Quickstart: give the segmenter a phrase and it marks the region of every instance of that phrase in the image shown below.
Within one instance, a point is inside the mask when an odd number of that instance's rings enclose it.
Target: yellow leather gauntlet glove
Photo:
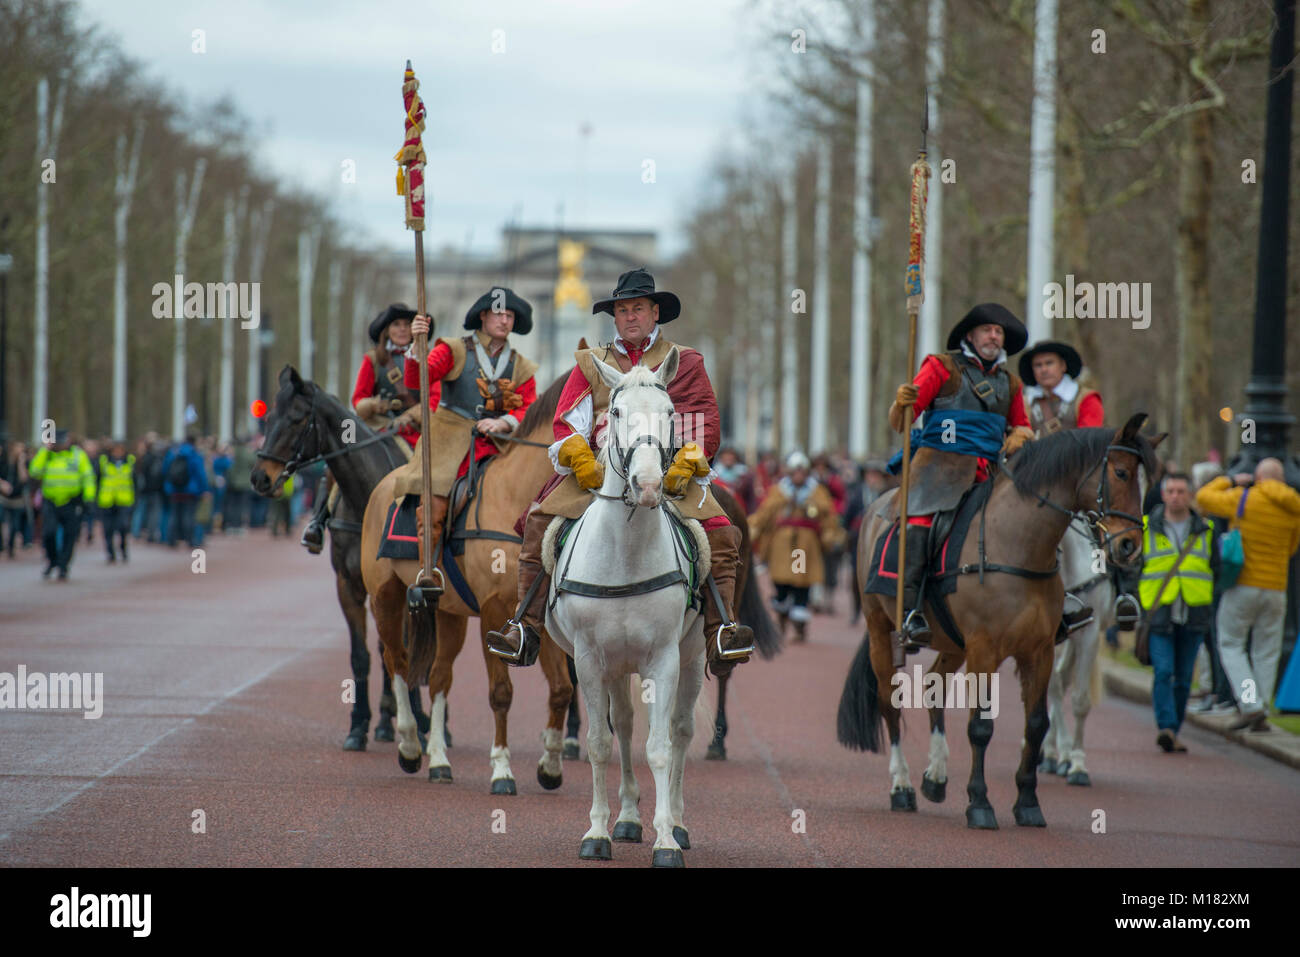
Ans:
[[[693,442],[688,442],[679,450],[664,477],[664,488],[669,494],[678,495],[684,492],[691,477],[708,475],[710,468],[707,459],[699,445]]]
[[[597,461],[586,439],[581,434],[574,434],[563,443],[557,455],[557,460],[560,465],[571,469],[580,487],[590,490],[598,489],[603,484],[604,474],[604,466]]]

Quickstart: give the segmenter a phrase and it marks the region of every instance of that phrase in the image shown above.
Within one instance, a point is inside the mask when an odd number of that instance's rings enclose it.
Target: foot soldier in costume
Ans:
[[[773,485],[750,521],[751,540],[762,543],[759,549],[775,587],[772,605],[779,617],[783,634],[787,620],[794,624],[796,642],[806,641],[806,626],[812,615],[808,609],[810,588],[824,577],[824,550],[841,543],[844,535],[830,490],[811,473],[809,458],[801,452],[793,452],[785,462],[789,473]]]
[[[901,433],[907,405],[925,416],[923,425],[912,433],[914,455],[907,503],[906,568],[901,571],[905,616],[898,628],[911,647],[929,644],[930,630],[920,610],[918,591],[929,556],[928,537],[935,514],[955,508],[972,484],[986,480],[1001,452],[1012,453],[1032,436],[1024,404],[1021,379],[1006,369],[1007,357],[1023,349],[1028,339],[1026,328],[1007,308],[988,302],[972,308],[949,334],[946,353],[926,357],[913,381],[899,386],[889,413],[890,427]]]
[[[508,434],[516,428],[537,396],[534,374],[538,365],[514,349],[507,338],[511,332],[526,336],[533,327],[531,304],[504,287],[493,287],[470,306],[462,326],[472,334],[461,337],[440,338],[428,353],[429,380],[441,384],[439,398],[431,391],[430,435],[420,439],[432,443],[432,500],[421,503],[417,513],[419,523],[430,522],[435,548],[440,540],[447,515],[451,488],[457,478],[468,473],[472,455],[475,462],[500,451],[490,434]],[[421,494],[421,452],[418,444],[411,461],[396,478],[395,495]],[[419,361],[408,356],[405,368],[405,387],[419,394]],[[413,334],[428,333],[429,318],[416,315],[412,326]]]
[[[375,430],[395,429],[405,442],[404,448],[407,452],[416,445],[419,435],[418,388],[414,394],[404,383],[404,366],[402,357],[412,341],[411,321],[416,312],[399,302],[382,310],[369,325],[369,336],[374,346],[364,357],[357,374],[351,403],[366,425]],[[324,529],[339,494],[329,473],[325,472],[317,489],[315,509],[300,541],[313,554],[319,554],[323,547]]]
[[[1040,438],[1061,429],[1099,427],[1104,425],[1104,409],[1101,395],[1081,382],[1082,358],[1074,348],[1063,342],[1045,341],[1035,344],[1019,358],[1019,372],[1025,384],[1024,394],[1028,417],[1036,437]],[[1129,571],[1110,565],[1115,582],[1117,623],[1124,627],[1133,627],[1141,617],[1141,608],[1133,594],[1140,569]],[[1066,610],[1064,620],[1066,633],[1075,622],[1086,621],[1092,612],[1078,595],[1070,595],[1079,608]]]
[[[559,399],[550,454],[558,475],[544,489],[526,519],[519,563],[519,608],[503,632],[488,632],[489,649],[514,664],[531,665],[538,653],[549,580],[542,569],[541,546],[545,531],[555,516],[580,518],[603,481],[603,467],[593,451],[604,437],[610,392],[594,366],[597,358],[626,372],[639,363],[656,370],[674,346],[661,333],[660,326],[678,317],[682,305],[675,294],[655,290],[653,277],[644,268],[623,273],[610,298],[593,303],[593,314],[610,313],[619,335],[611,345],[576,352],[576,364]],[[683,444],[666,473],[664,485],[683,517],[701,521],[712,551],[712,575],[724,607],[718,608],[708,587],[704,591],[705,636],[710,671],[719,676],[748,659],[753,649],[752,631],[732,619],[741,530],[731,524],[709,489],[710,459],[719,447],[720,425],[717,401],[699,352],[679,345],[679,371],[667,390],[684,427],[677,432]]]

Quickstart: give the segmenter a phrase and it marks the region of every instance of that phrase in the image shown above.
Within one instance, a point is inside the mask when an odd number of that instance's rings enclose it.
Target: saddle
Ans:
[[[481,504],[482,484],[487,471],[496,457],[491,456],[471,465],[467,474],[456,479],[449,495],[448,517],[444,525],[443,542],[434,544],[440,554],[445,552],[458,557],[464,554],[466,540],[473,538],[492,539],[522,544],[522,537],[482,528],[477,507]],[[422,496],[409,494],[390,505],[385,521],[378,556],[402,560],[418,560],[419,529],[416,514]],[[473,527],[467,527],[473,504]]]

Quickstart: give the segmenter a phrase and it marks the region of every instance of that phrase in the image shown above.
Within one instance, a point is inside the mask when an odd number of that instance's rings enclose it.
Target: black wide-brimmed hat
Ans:
[[[371,323],[369,329],[369,335],[372,342],[378,344],[383,336],[384,331],[391,322],[401,319],[412,320],[417,315],[416,310],[409,308],[403,303],[394,303],[382,310]]]
[[[594,315],[604,312],[612,315],[614,303],[620,300],[646,297],[659,306],[658,324],[667,323],[678,317],[681,311],[681,302],[675,294],[665,291],[656,292],[654,278],[644,267],[626,272],[619,277],[617,285],[610,298],[600,300],[594,303],[592,309]]]
[[[496,286],[485,293],[471,306],[465,317],[464,329],[475,330],[481,328],[482,323],[480,313],[485,310],[493,311],[495,306],[500,302],[500,309],[514,312],[515,316],[512,332],[522,335],[528,334],[533,326],[531,305],[507,287]],[[500,298],[500,294],[504,294],[504,304]]]
[[[1024,348],[1028,340],[1028,333],[1021,321],[1005,307],[995,303],[983,303],[972,308],[950,333],[947,342],[947,349],[952,350],[959,349],[966,334],[976,327],[986,324],[996,324],[1004,329],[1004,349],[1008,356],[1013,355]]]
[[[1083,365],[1081,357],[1075,349],[1066,343],[1055,341],[1044,341],[1036,344],[1021,356],[1019,363],[1020,378],[1029,385],[1036,386],[1037,382],[1033,372],[1033,359],[1038,355],[1045,353],[1053,353],[1065,360],[1067,373],[1073,378],[1079,377]]]

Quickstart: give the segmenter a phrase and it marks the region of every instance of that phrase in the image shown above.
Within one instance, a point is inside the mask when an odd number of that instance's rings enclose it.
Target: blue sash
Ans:
[[[1000,454],[1007,421],[1005,417],[996,413],[961,409],[926,411],[923,428],[913,428],[911,432],[911,449],[913,455],[921,446],[959,454],[996,460]],[[903,453],[899,449],[889,461],[887,471],[891,474],[900,474]],[[944,432],[949,432],[951,441],[944,441]]]

